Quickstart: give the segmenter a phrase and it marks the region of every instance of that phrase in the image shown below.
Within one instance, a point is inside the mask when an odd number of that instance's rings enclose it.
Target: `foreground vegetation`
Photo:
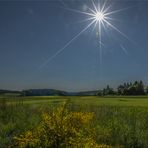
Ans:
[[[28,138],[30,141],[30,136],[35,139],[41,142],[43,141],[42,138],[46,139],[46,143],[51,142],[49,137],[55,140],[52,136],[57,136],[57,133],[62,138],[62,142],[57,147],[65,147],[66,140],[78,147],[82,146],[80,142],[81,141],[89,139],[87,144],[86,140],[84,143],[90,146],[83,145],[83,147],[92,147],[88,144],[92,143],[96,146],[111,147],[139,148],[147,148],[148,146],[148,104],[148,97],[118,97],[113,97],[102,98],[96,97],[23,97],[19,98],[15,97],[10,99],[8,98],[3,99],[3,97],[1,98],[0,107],[0,147],[7,147],[11,146],[18,147],[23,147],[21,144],[22,141]],[[64,111],[65,112],[59,111],[59,105],[67,100],[68,100],[68,104]],[[37,134],[39,130],[44,124],[44,127],[41,133],[41,138],[39,138]],[[72,129],[77,129],[77,132],[72,133]],[[61,123],[61,117],[65,119],[63,123]],[[39,143],[33,143],[38,145],[33,146],[35,147],[39,147]],[[70,135],[75,135],[71,137],[72,141],[70,141]],[[86,119],[84,124],[82,119]],[[28,139],[27,142],[24,143],[29,144]],[[56,147],[52,145],[49,147]],[[40,145],[42,147],[48,147],[44,146]],[[75,117],[74,119],[71,117]],[[52,126],[52,130],[50,129]],[[76,126],[81,125],[78,127]]]
[[[93,129],[91,126],[91,122],[93,118],[93,113],[87,112],[73,112],[68,110],[66,104],[64,104],[51,112],[49,112],[43,113],[41,122],[38,127],[37,127],[32,130],[26,131],[24,134],[17,137],[14,137],[14,144],[10,147],[52,147],[56,148],[61,147],[99,147],[96,142],[94,135]]]

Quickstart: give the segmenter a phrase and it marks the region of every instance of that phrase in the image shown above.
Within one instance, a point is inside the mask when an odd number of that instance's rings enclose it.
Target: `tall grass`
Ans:
[[[127,107],[121,106],[108,106],[104,105],[100,106],[90,105],[76,105],[70,104],[69,108],[70,108],[75,111],[86,111],[93,112],[95,113],[95,117],[93,123],[97,133],[97,142],[99,143],[103,143],[114,146],[121,145],[126,148],[147,148],[148,146],[148,108],[144,107],[140,107],[126,106]]]
[[[32,108],[31,106],[24,105],[21,100],[16,103],[11,103],[5,99],[3,98],[4,99],[0,101],[0,147],[7,147],[11,142],[14,135],[17,135],[26,130],[34,127],[39,123],[40,117],[39,117],[41,113],[40,113],[39,109]]]
[[[96,133],[96,139],[98,144],[103,144],[115,146],[119,145],[128,148],[147,148],[148,146],[148,108],[144,107],[116,106],[110,106],[104,105],[100,106],[94,105],[77,105],[73,103],[69,103],[68,110],[72,111],[81,112],[93,112],[94,114],[93,122],[90,122],[95,129]],[[1,100],[0,103],[0,147],[6,147],[11,144],[12,140],[14,136],[18,136],[26,131],[33,129],[38,126],[41,120],[41,114],[46,111],[51,112],[54,108],[58,106],[57,104],[53,104],[53,106],[46,105],[41,107],[40,105],[35,107],[32,105],[23,104],[23,102],[14,103],[7,102],[7,100]]]

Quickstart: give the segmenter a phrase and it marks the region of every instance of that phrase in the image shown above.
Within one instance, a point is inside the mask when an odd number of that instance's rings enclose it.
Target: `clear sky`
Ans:
[[[112,19],[106,20],[118,29],[123,33],[120,33],[112,27],[106,23],[104,29],[102,24],[101,37],[101,44],[99,41],[100,32],[98,30],[98,24],[94,28],[94,24],[82,33],[76,38],[75,37],[86,27],[93,21],[83,21],[90,16],[80,12],[90,13],[90,8],[94,10],[94,7],[91,0],[55,0],[21,1],[6,0],[4,1],[0,1],[0,89],[16,89],[41,88],[51,88],[71,91],[88,90],[98,89],[102,88],[108,84],[114,87],[126,81],[143,80],[146,85],[148,81],[148,0],[108,0],[105,6],[106,8],[110,6],[107,12],[111,12],[117,10],[121,10],[109,15]],[[94,1],[96,6],[99,4],[103,6],[104,1]],[[101,49],[102,53],[100,53],[100,43],[101,45]],[[62,52],[58,53],[62,48]],[[66,44],[70,41],[70,44]]]

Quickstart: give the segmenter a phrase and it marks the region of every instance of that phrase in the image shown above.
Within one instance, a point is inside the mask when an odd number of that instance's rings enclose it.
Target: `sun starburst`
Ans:
[[[115,19],[111,18],[111,14],[117,13],[121,11],[123,11],[127,9],[132,8],[130,7],[121,9],[113,11],[109,11],[111,5],[107,6],[107,0],[104,0],[104,4],[103,2],[102,6],[99,0],[96,4],[94,0],[91,0],[92,4],[92,8],[91,8],[87,6],[88,10],[87,12],[78,10],[76,9],[72,9],[68,7],[60,7],[69,11],[70,11],[83,14],[87,16],[87,19],[81,20],[81,22],[85,22],[90,21],[88,25],[78,33],[70,40],[61,48],[58,50],[57,51],[54,55],[50,56],[49,57],[40,67],[41,68],[43,67],[51,61],[58,55],[62,52],[74,41],[83,33],[89,28],[93,25],[94,25],[93,29],[91,30],[94,30],[94,28],[98,28],[98,34],[99,42],[98,40],[99,45],[100,57],[100,66],[101,68],[102,58],[102,37],[101,39],[102,33],[102,27],[105,28],[107,26],[111,27],[113,29],[119,33],[127,39],[130,40],[127,35],[126,35],[118,29],[118,28],[111,24],[110,20],[114,20]]]
[[[96,14],[95,12],[95,17],[96,21],[103,21],[104,19],[104,14],[101,12],[97,12]]]

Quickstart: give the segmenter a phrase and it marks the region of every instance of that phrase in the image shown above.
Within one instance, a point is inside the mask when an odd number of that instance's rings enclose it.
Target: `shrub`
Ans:
[[[14,137],[14,142],[12,146],[10,147],[17,147],[21,148],[30,147],[44,147],[44,148],[48,147],[52,147],[56,148],[61,147],[75,147],[102,148],[110,148],[110,146],[102,145],[100,145],[100,146],[96,144],[95,135],[95,130],[91,127],[91,122],[94,116],[94,114],[89,112],[71,112],[67,110],[66,104],[63,104],[52,112],[48,113],[50,112],[43,113],[42,118],[40,125],[36,128],[29,131],[27,131],[21,135]]]

